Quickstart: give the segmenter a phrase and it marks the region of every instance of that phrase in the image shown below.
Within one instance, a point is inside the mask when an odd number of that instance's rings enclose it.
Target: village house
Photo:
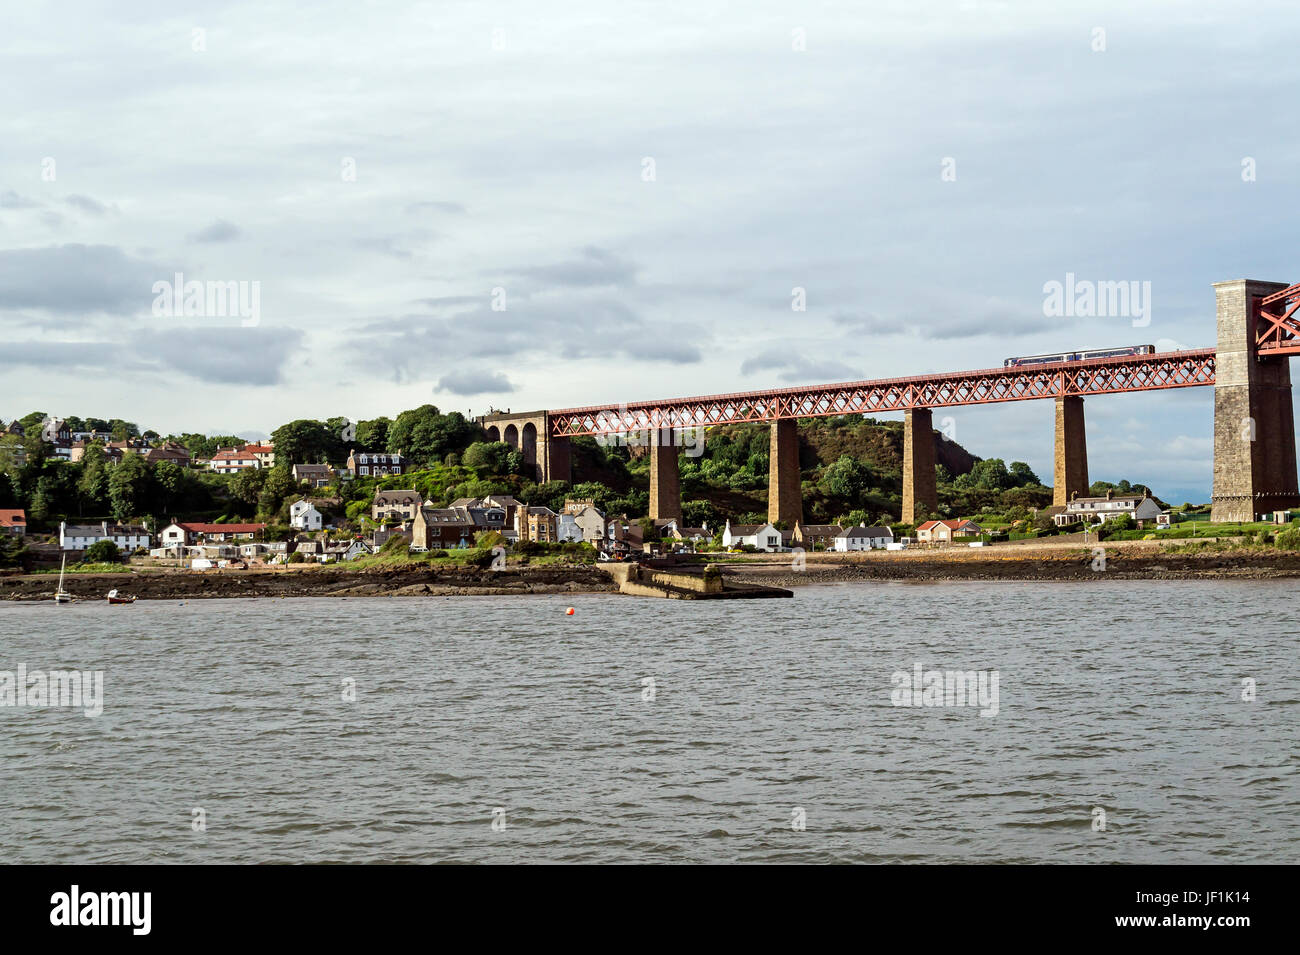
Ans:
[[[533,541],[548,543],[558,542],[559,537],[558,515],[548,507],[540,506],[520,507],[516,511],[516,522],[515,529],[518,542]]]
[[[187,468],[191,462],[191,455],[188,449],[174,442],[167,442],[159,446],[149,449],[145,456],[146,463],[157,463],[163,461],[167,461]]]
[[[309,501],[299,500],[290,505],[290,525],[298,530],[315,531],[321,530],[323,526],[323,518],[320,512]]]
[[[250,469],[260,469],[261,464],[255,456],[241,448],[219,449],[208,462],[208,468],[221,474],[231,474]]]
[[[26,532],[25,510],[21,509],[0,509],[0,532],[17,536],[23,536]]]
[[[523,506],[517,499],[510,495],[499,494],[476,498],[464,498],[453,501],[450,506],[457,507],[482,508],[488,510],[498,509],[504,514],[502,533],[508,538],[514,538],[515,516],[517,510]]]
[[[606,536],[600,547],[601,552],[614,556],[623,557],[629,554],[641,552],[644,547],[644,535],[639,523],[630,521],[625,513],[606,521]]]
[[[801,520],[797,520],[791,535],[791,541],[806,550],[812,550],[819,546],[828,549],[832,548],[836,539],[844,530],[842,526],[834,524],[828,525],[804,524]]]
[[[593,499],[570,499],[565,501],[563,514],[571,517],[573,523],[577,528],[580,536],[576,539],[595,544],[605,538],[606,528],[605,514],[595,507]]]
[[[892,529],[885,526],[877,526],[867,527],[864,523],[857,526],[852,526],[844,529],[834,538],[833,549],[838,552],[845,552],[887,548],[894,540]]]
[[[376,491],[372,505],[372,518],[377,522],[396,520],[402,521],[413,520],[424,503],[419,493],[413,489],[407,490],[382,490]]]
[[[923,523],[917,527],[916,535],[919,542],[930,543],[952,543],[955,539],[977,537],[982,533],[982,528],[973,522],[965,519],[950,519],[948,520],[932,520]]]
[[[150,535],[147,528],[141,526],[109,524],[106,520],[97,525],[70,525],[65,522],[60,522],[59,531],[59,545],[61,550],[70,551],[84,550],[99,540],[112,540],[120,550],[128,553],[140,548],[148,549],[150,542]]]
[[[780,530],[770,523],[758,525],[733,525],[728,518],[724,528],[722,538],[723,547],[730,549],[751,546],[762,551],[777,552],[783,549],[783,538]]]
[[[1111,488],[1104,497],[1073,497],[1061,512],[1052,517],[1059,527],[1079,522],[1095,524],[1123,515],[1133,518],[1138,527],[1145,527],[1149,523],[1153,524],[1162,513],[1162,509],[1150,495],[1149,490],[1139,494],[1116,495]]]
[[[350,451],[347,461],[347,470],[357,477],[375,476],[407,473],[410,469],[408,460],[399,453],[391,454]]]
[[[223,523],[171,522],[159,535],[160,544],[165,547],[177,545],[190,545],[211,542],[223,542],[241,540],[250,540],[265,531],[266,523]]]
[[[479,529],[467,508],[459,507],[438,508],[424,507],[418,509],[412,523],[412,549],[419,551],[442,550],[470,547],[474,543],[475,535]]]
[[[291,473],[294,481],[301,483],[305,482],[314,488],[324,487],[330,484],[334,477],[334,471],[330,466],[323,464],[294,464]]]
[[[270,468],[274,466],[275,457],[274,446],[274,442],[268,441],[261,443],[251,443],[246,445],[244,449],[245,453],[250,454],[257,459],[261,468]]]
[[[70,460],[73,441],[71,431],[65,420],[51,417],[46,417],[42,424],[41,436],[43,441],[53,446],[53,456],[66,460]]]

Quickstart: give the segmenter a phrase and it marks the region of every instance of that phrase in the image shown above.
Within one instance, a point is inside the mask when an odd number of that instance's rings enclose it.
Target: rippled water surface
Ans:
[[[1295,583],[1122,582],[1091,583],[857,584],[800,589],[793,600],[698,602],[639,600],[620,596],[160,601],[129,606],[21,604],[0,605],[0,669],[103,669],[106,706],[98,718],[59,708],[0,707],[0,831],[6,862],[604,861],[1300,862],[1296,750],[1300,695]],[[891,673],[926,668],[999,671],[999,713],[891,705]],[[1258,700],[1242,702],[1242,678],[1257,680]],[[1093,831],[1093,808],[1106,810],[1106,831]],[[206,812],[206,833],[190,826],[195,807]],[[796,806],[806,813],[806,831],[791,828]],[[356,702],[343,701],[344,680],[355,680]],[[505,830],[490,825],[497,807],[505,809]]]

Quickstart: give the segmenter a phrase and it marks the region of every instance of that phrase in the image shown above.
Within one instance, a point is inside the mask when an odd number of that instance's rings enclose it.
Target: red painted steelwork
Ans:
[[[1300,308],[1300,283],[1259,300],[1259,322],[1257,326],[1257,352],[1266,355],[1289,355],[1300,354],[1300,321],[1295,315]]]
[[[992,369],[656,401],[553,410],[548,413],[552,436],[611,434],[650,428],[685,428],[796,417],[811,417],[896,411],[919,407],[930,408],[1049,398],[1071,395],[1085,396],[1215,385],[1215,349],[1208,348],[1146,355]]]

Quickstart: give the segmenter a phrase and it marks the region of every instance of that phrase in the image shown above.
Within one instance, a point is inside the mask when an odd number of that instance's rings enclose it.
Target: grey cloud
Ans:
[[[116,206],[104,204],[91,197],[78,194],[72,194],[64,198],[64,203],[84,213],[97,217],[102,217],[110,213],[114,213],[118,211]]]
[[[269,385],[282,383],[285,366],[302,341],[303,332],[292,328],[209,327],[166,331],[134,336],[131,342],[162,370],[175,369],[191,377],[209,384]]]
[[[352,346],[361,361],[370,361],[399,382],[427,367],[424,355],[451,354],[473,359],[512,360],[524,355],[575,360],[603,357],[675,365],[701,362],[700,331],[678,323],[650,323],[624,303],[604,297],[572,298],[566,296],[564,300],[526,299],[501,312],[482,306],[443,318],[411,315],[374,322],[362,327]]]
[[[837,361],[826,359],[811,359],[787,349],[773,347],[747,359],[741,365],[741,373],[747,375],[761,371],[777,371],[779,379],[786,382],[813,383],[852,380],[859,380],[864,377],[860,371]]]
[[[23,196],[13,190],[9,190],[0,194],[0,208],[15,209],[29,209],[39,207],[41,203]]]
[[[634,284],[639,267],[608,251],[595,246],[588,246],[583,249],[581,258],[551,265],[516,269],[511,273],[533,279],[545,286],[591,287],[614,286],[626,286]]]
[[[102,374],[108,366],[119,372],[143,373],[171,383],[177,374],[206,385],[269,385],[282,383],[284,367],[303,337],[297,329],[233,328],[203,328],[136,333],[126,341],[35,341],[9,342],[0,352],[0,367],[59,368],[67,372]]]
[[[403,260],[412,259],[412,252],[397,245],[397,237],[374,237],[354,240],[358,247],[390,257]]]
[[[433,211],[457,214],[463,214],[467,211],[465,207],[459,203],[453,202],[430,200],[413,202],[407,205],[404,211],[408,214],[416,214],[426,211]]]
[[[515,390],[505,374],[498,372],[465,370],[451,373],[440,378],[436,386],[437,390],[463,396],[468,396],[482,394],[509,393]]]
[[[42,248],[0,250],[0,308],[21,309],[41,309],[58,313],[103,312],[117,314],[148,311],[152,301],[152,284],[161,276],[170,276],[172,271],[130,256],[116,246],[69,244]]]
[[[219,243],[232,241],[242,236],[242,230],[237,226],[222,219],[217,219],[210,225],[198,231],[187,236],[188,241],[199,243]]]

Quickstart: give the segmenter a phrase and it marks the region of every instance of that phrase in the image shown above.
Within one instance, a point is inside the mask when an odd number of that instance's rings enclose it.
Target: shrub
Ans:
[[[392,534],[384,543],[381,548],[381,553],[387,554],[391,554],[398,551],[404,551],[409,548],[409,541],[403,534]]]
[[[96,541],[86,548],[82,559],[83,563],[118,563],[123,559],[118,546],[114,541],[106,539]]]
[[[304,554],[296,551],[288,557],[288,563],[302,563],[306,561]]]
[[[469,564],[479,569],[486,569],[491,566],[495,556],[492,550],[477,550],[471,551],[468,560]]]
[[[440,549],[436,549],[428,552],[426,555],[426,559],[431,560],[436,559],[440,559],[448,557],[448,551]]]
[[[1284,530],[1278,532],[1274,539],[1274,543],[1279,549],[1290,550],[1300,550],[1300,527],[1289,527]]]

